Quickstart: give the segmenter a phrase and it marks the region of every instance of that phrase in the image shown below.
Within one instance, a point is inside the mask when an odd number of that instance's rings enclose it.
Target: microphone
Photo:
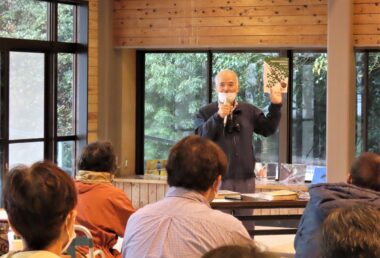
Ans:
[[[224,129],[226,127],[228,115],[227,114],[224,118]],[[227,104],[228,103],[227,98],[226,98],[224,102],[224,104]]]

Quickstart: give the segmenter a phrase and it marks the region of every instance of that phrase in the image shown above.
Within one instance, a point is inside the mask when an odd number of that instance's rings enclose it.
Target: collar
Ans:
[[[76,176],[76,180],[80,181],[84,183],[90,184],[103,183],[107,183],[111,184],[114,175],[109,172],[87,171],[89,170],[79,170]]]
[[[183,198],[191,200],[198,202],[203,203],[209,207],[211,208],[210,204],[206,198],[201,194],[198,192],[181,187],[170,187],[166,195],[166,197],[174,197]]]

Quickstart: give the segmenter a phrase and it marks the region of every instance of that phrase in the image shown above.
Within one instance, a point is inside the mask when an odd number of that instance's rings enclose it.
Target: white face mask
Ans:
[[[218,92],[218,100],[219,102],[225,104],[223,103],[228,103],[232,105],[234,102],[237,96],[237,93],[235,92],[230,93]]]
[[[61,253],[63,253],[61,254],[65,253],[72,242],[76,237],[76,234],[73,228],[71,235],[68,229],[67,231],[67,226],[66,228],[66,232],[68,236],[68,241],[62,249]]]

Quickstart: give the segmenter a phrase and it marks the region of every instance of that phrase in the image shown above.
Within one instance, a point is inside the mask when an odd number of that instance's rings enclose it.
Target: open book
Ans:
[[[259,199],[272,200],[294,200],[298,199],[298,194],[295,192],[287,190],[277,190],[279,191],[261,192],[260,192],[252,194],[244,194],[244,196],[246,196]]]
[[[231,191],[227,190],[220,190],[217,192],[217,196],[216,194],[215,199],[235,199],[240,200],[241,198],[241,194],[238,192]]]

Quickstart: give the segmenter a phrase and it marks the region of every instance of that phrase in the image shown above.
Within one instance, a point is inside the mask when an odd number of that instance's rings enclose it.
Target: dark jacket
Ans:
[[[254,177],[254,171],[255,161],[252,138],[254,132],[261,135],[266,136],[273,134],[277,129],[281,116],[280,110],[282,104],[271,104],[267,116],[259,108],[247,103],[238,103],[232,115],[233,119],[232,126],[227,130],[224,126],[224,120],[218,114],[218,104],[215,102],[201,108],[197,115],[195,120],[196,134],[210,139],[219,145],[226,154],[229,162],[227,173],[223,179],[245,179]]]
[[[374,205],[380,209],[380,193],[372,190],[359,187],[349,184],[344,183],[332,184],[326,183],[328,184],[319,184],[310,187],[309,191],[310,195],[310,200],[301,219],[294,243],[296,251],[295,258],[314,258],[321,257],[320,247],[321,241],[321,232],[320,228],[323,221],[334,209],[339,208],[353,206],[360,204],[366,203]]]

